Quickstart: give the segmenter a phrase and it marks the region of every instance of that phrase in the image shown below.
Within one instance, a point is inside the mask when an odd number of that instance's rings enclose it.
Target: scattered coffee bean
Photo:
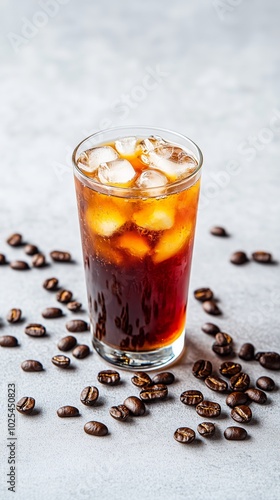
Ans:
[[[6,318],[9,323],[17,323],[21,320],[21,316],[22,312],[21,309],[16,308],[12,308],[9,312]]]
[[[4,265],[7,264],[6,258],[4,254],[0,253],[0,265]]]
[[[137,372],[131,379],[132,382],[135,386],[140,387],[144,387],[152,383],[151,379],[147,373],[143,372]]]
[[[255,360],[258,361],[259,361],[260,358],[263,354],[267,354],[266,353],[265,351],[260,351],[262,352],[257,352],[255,355]]]
[[[215,431],[215,424],[214,424],[210,422],[204,422],[200,424],[199,424],[197,428],[198,431],[200,435],[201,435],[204,437],[210,437],[214,435]]]
[[[212,371],[212,365],[210,361],[206,360],[199,360],[195,362],[192,369],[192,372],[195,377],[200,379],[204,379],[210,375],[211,375]]]
[[[278,353],[274,352],[267,352],[263,354],[262,354],[259,359],[259,363],[265,368],[272,370],[280,370],[280,356]]]
[[[194,295],[195,299],[201,302],[203,302],[211,300],[213,297],[214,296],[212,290],[209,288],[201,288],[194,291]]]
[[[237,373],[237,374],[230,378],[230,386],[233,391],[240,391],[242,392],[249,388],[250,382],[250,378],[248,374],[241,372]]]
[[[233,426],[226,428],[224,432],[224,437],[228,440],[244,440],[247,436],[247,432],[244,428]]]
[[[63,368],[67,368],[70,364],[70,359],[67,357],[63,355],[54,355],[51,360],[53,364],[59,367]]]
[[[267,264],[265,263],[271,263],[272,261],[272,254],[264,251],[257,251],[253,253],[252,254],[252,258],[255,262]]]
[[[170,372],[161,372],[154,376],[152,380],[153,384],[160,384],[169,385],[173,383],[174,383],[175,379],[174,374]]]
[[[90,350],[88,346],[83,344],[79,344],[81,345],[78,345],[74,348],[72,353],[75,358],[79,359],[83,359],[87,357],[90,353]]]
[[[248,262],[248,258],[244,251],[237,251],[232,254],[230,258],[230,262],[236,265],[242,265]]]
[[[196,411],[199,415],[203,417],[214,418],[219,416],[221,411],[221,406],[217,403],[204,400],[205,401],[200,402],[196,407]]]
[[[46,329],[43,325],[34,323],[35,324],[28,324],[25,328],[25,333],[28,335],[32,337],[43,337],[46,333]]]
[[[217,334],[220,330],[220,328],[216,325],[212,323],[206,322],[201,328],[201,329],[203,332],[213,336]]]
[[[210,376],[205,379],[205,385],[210,389],[214,391],[220,392],[224,392],[228,389],[228,385],[227,382],[218,377],[214,376]]]
[[[57,262],[70,262],[71,260],[71,254],[68,252],[63,251],[59,251],[55,250],[55,251],[50,252],[51,259]]]
[[[108,385],[117,385],[120,381],[120,375],[117,371],[108,369],[109,370],[104,370],[99,372],[97,378],[100,383]]]
[[[77,342],[76,338],[70,335],[62,338],[60,340],[57,345],[58,349],[61,351],[66,352],[73,349],[76,346]]]
[[[84,430],[87,434],[97,436],[104,436],[108,434],[108,429],[106,425],[100,422],[94,421],[89,421],[91,422],[87,422],[84,426]]]
[[[158,400],[165,400],[168,394],[168,387],[163,384],[155,384],[154,386],[148,387],[145,388],[140,391],[140,397],[142,401],[148,402]]]
[[[232,408],[236,406],[238,406],[246,404],[248,401],[248,397],[246,393],[244,392],[233,392],[229,394],[226,399],[226,404]]]
[[[46,265],[46,261],[45,257],[42,253],[38,253],[34,255],[32,259],[32,263],[33,267],[40,268],[45,266]]]
[[[256,384],[258,388],[263,390],[266,391],[271,391],[275,388],[275,384],[274,380],[269,377],[265,376],[264,376],[257,378]]]
[[[265,404],[267,401],[267,397],[266,393],[259,389],[255,388],[250,388],[246,390],[246,393],[250,400],[259,404]]]
[[[65,304],[71,301],[73,295],[71,291],[67,290],[60,290],[56,295],[57,302],[58,301],[62,303],[66,303]]]
[[[93,406],[97,400],[99,396],[99,392],[97,388],[94,386],[86,386],[82,391],[80,396],[80,400],[84,405],[89,406]]]
[[[220,315],[222,314],[220,309],[216,303],[212,300],[206,300],[202,305],[205,312],[211,315]]]
[[[224,345],[226,346],[221,346],[217,344],[216,345],[216,341],[212,346],[212,350],[218,355],[222,357],[232,355],[233,351],[232,344]]]
[[[196,406],[203,401],[203,394],[198,390],[186,390],[188,391],[184,391],[180,396],[180,400],[183,404],[191,406]]]
[[[66,327],[68,331],[76,333],[83,332],[88,330],[88,324],[84,320],[76,319],[75,320],[71,320],[66,323]]]
[[[16,407],[17,411],[23,414],[30,414],[33,410],[35,406],[35,399],[31,397],[23,397],[17,402]]]
[[[56,290],[59,282],[57,278],[53,277],[51,278],[49,278],[44,281],[43,286],[46,290],[51,291],[52,291]]]
[[[254,359],[254,355],[255,349],[252,343],[244,343],[241,347],[238,356],[242,359],[248,361],[252,360]]]
[[[36,245],[28,244],[26,246],[25,244],[24,250],[26,254],[32,256],[39,253],[38,247]]]
[[[221,375],[222,375],[229,378],[236,374],[240,372],[242,368],[241,365],[232,361],[227,361],[223,363],[222,363],[219,369]]]
[[[232,342],[232,338],[229,334],[222,332],[218,332],[215,337],[215,344],[218,346],[226,346],[231,344]]]
[[[22,362],[21,365],[22,370],[23,370],[27,372],[38,372],[43,370],[43,366],[39,361],[35,360],[26,360]]]
[[[6,239],[8,240],[6,240],[9,245],[13,247],[17,247],[22,245],[22,235],[18,233],[15,233],[13,234]]]
[[[117,405],[119,406],[114,406],[110,408],[109,412],[111,416],[115,419],[121,421],[126,421],[129,415],[129,409],[124,405]]]
[[[231,411],[231,417],[236,421],[242,423],[247,423],[251,421],[252,416],[252,412],[249,406],[245,405],[241,405],[239,406],[235,406]]]
[[[49,308],[45,308],[42,312],[42,316],[46,319],[53,319],[58,318],[63,316],[63,312],[60,308],[52,307],[47,307]]]
[[[144,402],[139,398],[135,396],[131,396],[126,398],[123,404],[127,407],[131,415],[136,416],[140,416],[144,415],[146,410]]]
[[[24,261],[16,260],[10,263],[10,267],[14,270],[20,270],[18,271],[28,270],[30,269],[28,264]]]
[[[215,236],[224,237],[228,236],[228,234],[225,228],[219,226],[215,226],[210,229],[210,233]]]
[[[17,338],[13,336],[9,335],[2,335],[4,336],[0,336],[0,346],[3,347],[16,347],[18,344]]]
[[[79,411],[77,407],[67,405],[62,407],[61,407],[57,410],[57,414],[60,418],[64,418],[75,417],[79,416]]]
[[[179,427],[174,433],[174,439],[179,442],[184,444],[188,444],[194,441],[195,437],[195,433],[191,428],[185,427]]]
[[[71,312],[76,312],[80,311],[80,310],[82,306],[83,305],[79,302],[77,301],[71,301],[67,303],[67,306],[68,310],[73,311]]]

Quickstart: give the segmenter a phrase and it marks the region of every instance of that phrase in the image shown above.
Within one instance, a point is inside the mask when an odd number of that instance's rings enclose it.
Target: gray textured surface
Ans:
[[[4,239],[13,231],[20,230],[27,240],[38,244],[46,253],[55,247],[69,249],[77,260],[74,266],[55,265],[23,274],[1,267],[1,318],[13,306],[21,307],[27,321],[39,321],[41,309],[56,302],[40,285],[44,278],[54,274],[85,303],[85,290],[73,185],[69,157],[72,148],[87,134],[104,126],[134,124],[158,125],[185,133],[199,144],[205,155],[202,200],[198,223],[191,288],[207,285],[212,287],[220,299],[224,315],[217,323],[234,336],[237,348],[246,340],[252,340],[258,349],[279,349],[279,319],[280,277],[279,266],[264,267],[253,263],[236,269],[227,262],[233,250],[268,249],[280,260],[279,215],[279,137],[280,133],[279,70],[279,3],[275,0],[249,2],[156,0],[139,2],[105,0],[101,2],[56,1],[56,13],[40,18],[41,6],[36,2],[2,0],[1,25],[2,77],[0,83],[2,101],[1,196],[1,250],[10,258],[22,255],[22,251],[8,248]],[[104,499],[152,498],[271,499],[279,498],[279,391],[272,394],[264,408],[253,404],[254,420],[248,427],[250,439],[241,443],[227,442],[222,437],[223,428],[232,423],[224,403],[222,416],[217,422],[219,433],[214,440],[200,440],[196,445],[185,447],[175,442],[172,436],[176,427],[186,425],[195,428],[200,421],[194,410],[185,407],[177,400],[182,390],[203,385],[191,377],[190,366],[195,359],[205,355],[219,364],[210,351],[211,340],[200,331],[200,325],[208,318],[197,303],[190,298],[187,331],[187,352],[174,369],[178,381],[171,390],[172,397],[169,402],[152,407],[148,415],[126,424],[115,422],[108,414],[108,406],[122,401],[126,395],[134,392],[127,373],[123,374],[124,383],[118,388],[101,388],[102,405],[91,409],[79,405],[79,392],[84,386],[95,382],[97,371],[105,366],[95,354],[82,361],[75,360],[71,371],[58,371],[49,360],[57,350],[56,342],[65,332],[65,318],[48,322],[49,338],[36,340],[25,337],[22,325],[9,327],[3,319],[1,333],[16,333],[22,346],[13,350],[0,349],[1,383],[1,499],[11,498],[6,483],[7,437],[6,399],[7,383],[16,382],[17,396],[30,395],[36,398],[39,413],[29,418],[17,414],[17,499],[51,498]],[[98,439],[88,436],[82,430],[84,423],[94,417],[108,424],[110,436]],[[70,421],[57,419],[56,410],[63,403],[80,406],[81,417]],[[38,374],[21,372],[20,361],[33,357],[41,359],[46,369]],[[207,229],[213,224],[225,224],[232,236],[222,241],[210,236]],[[44,25],[23,39],[26,20]],[[264,372],[257,364],[245,364],[253,380]],[[235,160],[240,166],[236,175],[228,174],[229,162]],[[158,72],[151,88],[147,89],[147,76],[151,71]],[[223,398],[203,389],[204,395],[221,402]],[[254,146],[248,146],[252,136],[258,138]],[[87,333],[78,337],[89,342]],[[217,4],[224,8],[217,13]]]

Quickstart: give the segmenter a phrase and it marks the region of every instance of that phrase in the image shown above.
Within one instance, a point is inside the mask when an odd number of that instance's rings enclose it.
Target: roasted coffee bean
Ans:
[[[99,372],[97,378],[100,383],[108,385],[117,385],[120,381],[120,375],[117,371],[108,369],[109,370],[104,370]]]
[[[206,322],[201,328],[201,329],[203,332],[213,336],[217,334],[220,330],[220,328],[216,325],[212,323]]]
[[[59,367],[63,368],[67,368],[70,364],[70,359],[67,357],[63,355],[54,355],[51,360],[53,364]]]
[[[236,406],[243,405],[247,403],[248,401],[248,397],[246,393],[242,392],[233,392],[229,394],[226,399],[226,404],[232,408]]]
[[[33,410],[35,406],[35,399],[31,397],[23,397],[17,402],[16,407],[17,411],[24,414],[30,414]]]
[[[46,333],[46,329],[43,325],[34,323],[35,324],[28,324],[25,328],[25,333],[28,335],[32,337],[43,337]]]
[[[228,389],[228,385],[227,382],[218,377],[214,376],[210,376],[205,379],[205,385],[210,389],[214,391],[220,392],[224,392]]]
[[[24,261],[16,260],[10,263],[10,267],[14,270],[20,270],[18,271],[28,270],[30,269],[28,264]]]
[[[63,312],[60,308],[52,307],[48,307],[43,310],[42,315],[45,319],[53,319],[58,318],[63,316]]]
[[[232,254],[230,258],[230,262],[236,265],[242,265],[248,262],[248,258],[245,252],[241,251],[237,251]]]
[[[74,348],[72,353],[75,358],[79,359],[83,359],[89,355],[90,354],[90,350],[88,346],[83,344],[79,344],[81,345],[78,345]]]
[[[220,315],[222,314],[220,309],[216,303],[212,300],[206,300],[202,305],[205,312],[211,315]]]
[[[57,414],[60,418],[64,418],[75,417],[79,416],[79,411],[77,407],[67,405],[62,407],[61,407],[57,410]]]
[[[215,424],[214,424],[210,422],[204,422],[200,424],[199,424],[197,428],[198,431],[200,435],[201,435],[204,437],[210,437],[214,435],[215,431]]]
[[[210,375],[211,375],[212,371],[212,365],[210,361],[206,360],[199,360],[195,362],[192,368],[192,372],[195,377],[200,379],[204,379]]]
[[[272,370],[280,370],[280,356],[278,353],[274,352],[267,352],[261,355],[259,359],[259,363],[265,368]]]
[[[137,372],[131,379],[132,382],[135,386],[140,387],[144,387],[152,383],[151,379],[147,373],[143,372]]]
[[[22,312],[21,310],[22,309],[14,308],[10,310],[6,318],[9,323],[17,323],[21,320],[21,316]]]
[[[80,396],[80,400],[84,405],[89,406],[93,406],[96,402],[99,396],[99,392],[97,388],[94,386],[86,386],[82,391]]]
[[[196,407],[196,411],[200,416],[204,417],[208,417],[212,418],[217,417],[220,415],[221,409],[220,405],[217,403],[204,400],[205,401],[200,402]]]
[[[215,236],[224,237],[228,236],[228,234],[225,228],[219,226],[215,226],[210,229],[210,233]]]
[[[218,332],[215,336],[215,344],[218,346],[226,346],[231,344],[232,342],[232,338],[229,334],[222,332]]]
[[[148,402],[158,400],[165,400],[168,394],[168,387],[163,384],[156,384],[145,388],[140,391],[140,397],[142,401]]]
[[[62,303],[66,303],[65,304],[71,301],[73,295],[71,291],[67,290],[60,290],[56,295],[57,302],[58,301]]]
[[[6,258],[4,254],[0,253],[0,265],[4,265],[7,264]]]
[[[22,235],[18,233],[15,233],[13,234],[6,239],[8,240],[6,240],[9,245],[14,247],[21,246],[22,244]]]
[[[252,258],[255,262],[267,264],[265,263],[271,263],[272,261],[272,254],[264,251],[257,251],[253,253],[252,254]]]
[[[241,365],[232,361],[227,361],[223,363],[222,363],[219,369],[221,375],[222,375],[229,378],[236,374],[240,372],[242,368]]]
[[[250,400],[259,404],[265,404],[267,401],[267,397],[266,393],[259,389],[255,388],[250,388],[246,390],[246,393]]]
[[[28,244],[26,246],[25,244],[24,250],[26,254],[32,256],[39,253],[38,247],[36,245]]]
[[[129,409],[124,405],[117,405],[119,406],[114,406],[110,408],[109,412],[111,416],[115,419],[121,421],[126,421],[129,415]]]
[[[230,378],[230,386],[233,391],[244,391],[249,388],[250,382],[250,378],[248,374],[241,372],[239,372],[239,373]]]
[[[96,436],[104,436],[108,434],[108,429],[106,425],[100,422],[94,421],[89,421],[91,422],[87,422],[84,426],[84,431],[88,434]]]
[[[255,355],[255,360],[258,361],[259,361],[260,358],[263,354],[267,354],[266,353],[265,351],[260,351],[262,352],[257,352]]]
[[[45,266],[46,265],[46,261],[45,257],[42,253],[38,253],[34,255],[32,259],[32,263],[33,267],[40,268]]]
[[[43,286],[46,290],[51,291],[56,290],[59,282],[57,278],[53,277],[51,278],[49,278],[44,281]]]
[[[241,347],[238,356],[242,359],[248,361],[253,360],[254,358],[254,353],[255,349],[252,343],[244,343]]]
[[[224,356],[232,355],[233,351],[232,343],[224,346],[217,345],[216,342],[212,345],[212,350],[218,355],[223,357]]]
[[[0,336],[0,346],[3,347],[16,347],[18,344],[17,338],[13,336],[9,335],[2,335],[4,336]]]
[[[195,437],[195,433],[191,428],[185,427],[179,427],[174,433],[174,439],[179,442],[184,444],[188,444],[194,441]]]
[[[201,288],[194,291],[194,295],[195,299],[201,302],[203,302],[211,300],[213,297],[214,296],[212,290],[209,288]]]
[[[42,365],[39,361],[35,360],[26,360],[22,362],[21,365],[22,370],[26,371],[27,372],[38,372],[43,370],[43,366]]]
[[[68,310],[73,311],[71,312],[76,312],[80,311],[80,310],[82,306],[83,305],[79,302],[77,301],[71,301],[67,303],[67,306]]]
[[[144,402],[139,398],[135,396],[131,396],[126,398],[123,404],[127,407],[130,413],[134,416],[143,416],[146,410]]]
[[[231,417],[236,421],[242,423],[247,423],[251,421],[252,416],[252,412],[249,406],[245,405],[241,405],[239,406],[235,406],[231,411]]]
[[[180,396],[180,400],[183,404],[191,406],[196,406],[203,401],[203,394],[198,390],[186,390],[188,391],[184,391]]]
[[[66,352],[72,349],[76,346],[77,342],[76,338],[70,335],[62,338],[60,340],[57,345],[58,349],[61,351]]]
[[[275,384],[274,380],[269,377],[265,376],[263,376],[258,378],[256,384],[258,388],[263,390],[266,391],[271,391],[275,388]]]
[[[88,325],[86,321],[79,319],[73,319],[75,320],[71,320],[66,323],[66,327],[68,331],[76,333],[81,332],[87,331],[88,329]]]
[[[233,426],[226,428],[224,432],[224,437],[228,440],[244,440],[247,436],[247,432],[244,428]]]
[[[154,376],[152,380],[153,384],[160,384],[169,385],[173,383],[174,383],[175,379],[174,374],[170,372],[161,372]]]
[[[70,262],[71,260],[71,255],[69,252],[63,251],[59,251],[55,250],[55,251],[50,252],[51,259],[57,262]]]

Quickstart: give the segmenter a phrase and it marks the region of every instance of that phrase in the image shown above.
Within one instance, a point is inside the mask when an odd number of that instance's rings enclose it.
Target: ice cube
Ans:
[[[159,200],[154,200],[144,205],[144,207],[133,215],[133,222],[140,227],[146,229],[153,231],[159,231],[169,229],[174,225],[175,208],[171,204],[169,198]]]
[[[151,167],[159,170],[169,176],[173,180],[180,178],[192,173],[196,169],[197,165],[194,159],[190,156],[182,148],[168,144],[164,144],[155,147],[152,151],[150,151],[146,154],[146,158],[148,161]]]
[[[124,156],[130,156],[134,154],[136,150],[137,141],[137,137],[125,137],[115,141],[115,147],[119,154],[120,154]]]
[[[126,217],[124,213],[120,210],[118,208],[114,203],[109,200],[98,205],[90,207],[87,212],[86,215],[87,222],[93,232],[97,234],[105,237],[109,237],[123,225],[124,225],[126,221]]]
[[[154,188],[166,185],[168,181],[168,180],[165,175],[156,170],[149,169],[151,170],[144,170],[138,178],[136,182],[137,187],[142,188]]]
[[[98,168],[101,163],[108,162],[117,159],[118,155],[116,151],[110,146],[102,146],[87,150],[81,154],[78,160],[78,165],[81,169],[86,171],[92,173]]]
[[[150,250],[149,244],[147,243],[146,239],[133,231],[130,231],[125,233],[118,238],[116,243],[117,247],[121,248],[129,253],[135,257],[139,258],[143,258]]]
[[[134,169],[128,160],[124,159],[119,159],[100,164],[98,170],[98,176],[101,183],[106,184],[126,184],[130,182],[134,178],[135,174],[135,170]]]
[[[182,249],[187,242],[191,234],[192,228],[187,226],[180,228],[173,228],[169,230],[164,232],[159,241],[154,249],[154,253],[152,257],[154,263],[159,263],[164,261],[174,256],[178,252]]]

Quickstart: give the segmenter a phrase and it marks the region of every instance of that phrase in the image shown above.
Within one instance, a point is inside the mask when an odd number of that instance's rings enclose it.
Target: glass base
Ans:
[[[132,351],[122,351],[105,344],[95,337],[92,339],[93,346],[99,355],[108,362],[114,365],[127,370],[143,370],[148,371],[157,368],[161,368],[174,362],[181,354],[184,349],[185,341],[185,331],[184,329],[179,338],[171,345],[151,351],[140,351],[136,352]]]

